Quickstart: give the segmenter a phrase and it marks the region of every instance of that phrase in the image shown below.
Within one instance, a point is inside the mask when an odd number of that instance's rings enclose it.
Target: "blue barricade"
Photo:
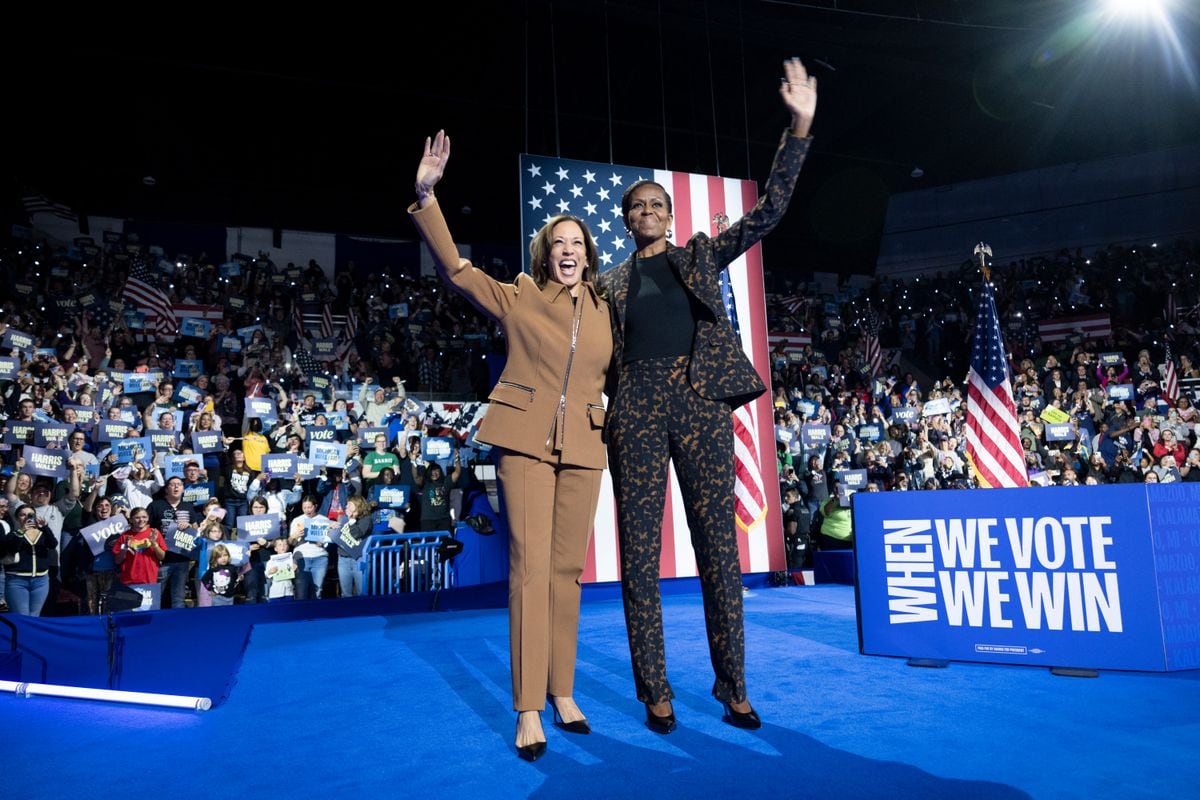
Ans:
[[[366,541],[362,557],[364,595],[387,595],[408,592],[417,592],[451,588],[453,582],[450,561],[442,556],[441,539],[450,535],[448,531],[399,534],[393,533],[373,534]]]

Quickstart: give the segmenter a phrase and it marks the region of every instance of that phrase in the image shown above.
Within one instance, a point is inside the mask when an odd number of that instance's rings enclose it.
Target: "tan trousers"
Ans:
[[[567,466],[507,451],[501,455],[498,469],[510,531],[509,622],[514,709],[518,711],[543,710],[547,694],[568,697],[573,695],[580,598],[580,583],[597,504],[602,470]]]

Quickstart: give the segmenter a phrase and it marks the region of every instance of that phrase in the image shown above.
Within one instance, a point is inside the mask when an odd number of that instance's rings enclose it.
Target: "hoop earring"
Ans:
[[[625,234],[627,239],[632,239],[632,234],[630,230],[626,228],[626,234]]]

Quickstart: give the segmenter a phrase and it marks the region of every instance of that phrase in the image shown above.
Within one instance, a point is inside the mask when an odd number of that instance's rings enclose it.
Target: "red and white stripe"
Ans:
[[[774,331],[768,333],[767,339],[769,351],[773,354],[781,343],[784,347],[784,352],[790,356],[793,353],[802,353],[805,346],[813,344],[811,334],[804,332],[792,332]]]
[[[1079,334],[1084,338],[1106,338],[1112,335],[1111,314],[1102,313],[1068,318],[1059,318],[1043,320],[1038,323],[1038,333],[1044,342],[1054,342],[1067,340],[1073,335]]]
[[[1020,440],[1020,435],[1010,381],[1006,380],[993,391],[975,370],[969,372],[967,413],[964,430],[967,442],[966,450],[980,485],[986,488],[1028,487],[1028,477]]]
[[[865,338],[865,358],[869,376],[874,377],[881,371],[883,360],[879,339],[877,335],[868,334]]]
[[[170,299],[164,292],[137,278],[128,277],[122,295],[123,299],[128,301],[145,314],[146,320],[146,330],[153,330],[158,339],[173,340],[177,332],[178,324]]]
[[[735,504],[740,562],[743,572],[779,571],[787,567],[775,477],[773,417],[768,393],[741,409],[733,421],[735,436],[735,496],[728,501]],[[675,242],[683,243],[698,231],[716,235],[715,215],[724,213],[733,224],[756,202],[757,190],[755,182],[657,170],[652,177],[673,195]],[[741,330],[742,345],[764,383],[770,385],[769,349],[766,326],[766,309],[761,248],[757,245],[728,267]],[[680,491],[671,469],[663,518],[661,577],[684,577],[698,574]],[[615,508],[607,472],[601,493],[590,553],[583,577],[586,582],[619,581]]]
[[[1163,394],[1166,400],[1174,407],[1179,398],[1179,383],[1173,359],[1171,353],[1169,346],[1166,351],[1166,357],[1165,364],[1159,366],[1163,376]]]

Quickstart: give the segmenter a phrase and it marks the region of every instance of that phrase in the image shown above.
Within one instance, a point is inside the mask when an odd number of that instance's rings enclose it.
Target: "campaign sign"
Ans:
[[[346,461],[347,445],[332,442],[311,441],[309,445],[309,461],[319,467],[342,469]]]
[[[323,426],[313,426],[305,428],[306,436],[307,443],[320,442],[337,442],[337,431],[332,425],[325,425]]]
[[[271,540],[278,538],[281,534],[279,516],[275,514],[266,514],[262,515],[241,515],[237,519],[238,540],[254,542],[260,539]]]
[[[924,403],[922,410],[922,415],[926,417],[951,413],[951,406],[948,398],[938,398]]]
[[[1107,388],[1108,397],[1112,400],[1117,401],[1133,401],[1135,396],[1135,390],[1133,384],[1112,384],[1110,383]]]
[[[221,352],[234,353],[240,353],[243,348],[243,343],[240,337],[233,335],[225,335],[220,338],[219,349]]]
[[[351,559],[356,560],[361,558],[366,539],[359,539],[352,534],[353,526],[347,522],[331,533],[331,539],[338,545],[339,549],[348,553]]]
[[[32,351],[34,347],[34,337],[32,334],[17,330],[12,328],[8,328],[0,341],[0,349],[7,351],[14,349],[19,349],[25,351]]]
[[[852,469],[841,471],[838,476],[838,482],[850,490],[861,490],[868,484],[868,474],[866,469]]]
[[[453,458],[454,444],[454,439],[447,437],[440,437],[428,436],[423,439],[422,444],[422,455],[425,459],[433,461],[445,461]]]
[[[1111,352],[1107,353],[1103,353],[1099,355],[1099,362],[1102,367],[1106,367],[1110,366],[1119,367],[1124,363],[1125,359],[1123,354],[1119,352]]]
[[[156,390],[156,382],[145,374],[140,374],[134,373],[125,376],[123,382],[122,389],[125,394],[134,394],[148,392],[152,392]]]
[[[372,533],[381,533],[388,532],[388,524],[390,520],[396,516],[395,510],[388,508],[381,508],[372,513],[372,520],[373,524]]]
[[[231,261],[219,265],[219,271],[220,277],[224,278],[239,277],[242,273],[242,266],[240,262],[235,261]]]
[[[128,438],[115,442],[112,447],[112,451],[116,456],[117,464],[130,464],[138,460],[148,465],[151,460],[153,452],[153,446],[149,437],[137,437],[135,438]]]
[[[296,464],[296,472],[300,475],[302,480],[309,480],[319,477],[320,469],[321,465],[315,464],[305,458],[298,458]]]
[[[1200,667],[1200,588],[1195,579],[1200,541],[1195,535],[1195,510],[1200,504],[1200,486],[1192,483],[1168,485],[1120,484],[1039,490],[1001,489],[925,492],[917,505],[900,493],[856,494],[854,512],[860,645],[863,654],[1068,667],[1168,671]]]
[[[237,335],[246,342],[249,343],[252,339],[255,331],[266,332],[262,324],[256,324],[237,328],[236,331]]]
[[[55,449],[45,449],[27,445],[24,449],[25,468],[24,472],[34,476],[51,477],[57,479],[66,478],[67,470],[65,463],[68,454],[65,450]]]
[[[243,310],[246,306],[246,302],[245,298],[235,296],[231,296],[226,299],[226,305],[231,309],[237,311]]]
[[[357,431],[357,438],[360,445],[364,450],[370,450],[374,449],[375,437],[380,434],[384,435],[386,440],[388,433],[388,428],[384,427],[372,427],[360,426]]]
[[[208,340],[212,330],[212,325],[211,321],[205,319],[190,317],[185,317],[179,320],[179,330],[181,336]]]
[[[247,397],[244,401],[244,416],[247,418],[258,418],[264,420],[264,425],[266,420],[274,421],[278,419],[278,413],[275,401],[269,398],[259,397]]]
[[[246,543],[234,541],[224,541],[220,542],[225,546],[230,556],[230,565],[237,566],[244,564],[248,556],[248,547]],[[207,570],[207,565],[200,565]]]
[[[1046,406],[1039,415],[1040,419],[1048,423],[1057,424],[1068,422],[1070,419],[1070,414],[1054,406]]]
[[[309,382],[312,387],[319,390],[325,390],[329,388],[330,384],[329,378],[322,376],[309,376]]]
[[[94,426],[98,415],[94,407],[68,404],[63,406],[64,412],[69,409],[73,411],[75,415],[75,425],[84,429],[90,429]]]
[[[776,441],[785,444],[791,444],[795,436],[795,434],[793,430],[785,426],[780,425],[775,427]]]
[[[164,522],[164,528],[171,527],[170,533],[166,529],[162,532],[167,546],[167,550],[195,561],[198,554],[200,536],[194,526],[181,529],[173,526],[167,526]]]
[[[100,555],[106,548],[107,543],[111,538],[120,534],[128,529],[128,522],[124,514],[116,514],[110,517],[83,528],[79,532],[89,547],[94,557]]]
[[[325,416],[329,424],[337,431],[344,431],[349,430],[349,420],[348,415],[343,412],[325,412]]]
[[[162,457],[161,464],[164,480],[174,477],[184,478],[184,468],[187,463],[197,461],[196,456],[189,454],[183,454],[181,455],[166,455]]]
[[[911,424],[918,422],[918,409],[914,407],[903,406],[893,408],[891,419],[893,424]]]
[[[408,318],[408,303],[397,303],[388,306],[388,314],[389,320],[394,320],[398,318]]]
[[[801,443],[807,447],[822,447],[827,446],[830,440],[831,431],[828,425],[806,424],[801,427]]]
[[[133,612],[140,612],[161,609],[161,599],[162,585],[157,583],[150,584],[130,584],[128,588],[135,590],[142,596],[142,604],[136,608],[130,610]]]
[[[336,525],[324,517],[301,517],[303,523],[304,537],[305,541],[321,544],[327,544]]]
[[[805,420],[813,417],[818,413],[818,404],[812,400],[803,399],[795,401],[795,409]]]
[[[370,499],[381,507],[396,508],[402,508],[409,502],[409,488],[402,485],[383,485],[375,484],[371,490]]]
[[[168,452],[178,449],[179,441],[179,434],[172,430],[166,430],[152,429],[147,432],[147,437],[151,440],[152,447],[155,452]]]
[[[858,438],[864,441],[873,442],[881,441],[884,437],[884,432],[882,424],[876,423],[859,425],[856,431]]]
[[[99,421],[96,426],[94,432],[96,442],[101,443],[106,442],[119,441],[125,439],[132,427],[123,420],[113,420],[105,419]]]
[[[173,399],[182,405],[197,405],[203,400],[204,394],[199,388],[185,382],[181,382],[176,387]]]
[[[0,380],[4,380],[11,381],[15,380],[20,369],[20,362],[18,358],[7,357],[0,357]]]
[[[204,481],[189,485],[185,484],[183,496],[184,501],[193,503],[199,507],[208,502],[209,499],[214,496],[215,490],[213,482],[209,481]]]
[[[314,356],[319,360],[327,360],[334,357],[339,342],[336,338],[317,338],[312,340],[313,350]]]
[[[126,327],[132,330],[144,330],[146,323],[146,316],[144,312],[133,310],[125,310],[122,315]]]
[[[1044,431],[1046,442],[1065,441],[1073,441],[1076,437],[1071,425],[1068,423],[1056,423],[1046,425]]]
[[[193,452],[202,454],[223,452],[225,448],[223,441],[224,436],[223,431],[211,431],[193,432],[191,436]]]
[[[4,443],[9,444],[16,444],[23,445],[27,443],[32,443],[35,430],[38,423],[34,422],[22,422],[10,419],[6,423],[4,439]]]
[[[141,419],[135,408],[124,408],[118,413],[119,421],[124,422],[127,426],[136,428],[140,427]]]
[[[74,429],[71,425],[59,423],[37,423],[34,430],[34,445],[38,447],[65,447],[67,439]]]
[[[264,454],[261,460],[262,471],[273,476],[294,476],[297,472],[298,456],[291,454]]]
[[[198,359],[180,359],[175,361],[173,375],[175,378],[194,379],[203,373],[204,368],[203,361]]]

